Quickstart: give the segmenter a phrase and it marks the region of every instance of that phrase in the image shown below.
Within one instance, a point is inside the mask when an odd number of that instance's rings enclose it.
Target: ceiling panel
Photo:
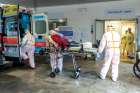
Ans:
[[[121,1],[119,0],[0,0],[0,2],[5,3],[17,4],[28,7],[34,7],[49,6],[53,6],[64,5],[79,4],[87,3],[96,2],[100,2],[115,1]]]

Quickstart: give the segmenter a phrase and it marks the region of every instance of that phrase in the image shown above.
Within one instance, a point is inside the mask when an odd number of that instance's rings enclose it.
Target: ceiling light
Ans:
[[[61,23],[65,21],[63,19],[59,19],[60,24]]]

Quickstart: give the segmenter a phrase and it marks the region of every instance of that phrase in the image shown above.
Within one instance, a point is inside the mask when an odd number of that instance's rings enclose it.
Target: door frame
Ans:
[[[97,30],[96,25],[97,27],[96,21],[99,21],[104,22],[103,27],[104,29],[105,27],[105,19],[101,20],[103,19],[95,19],[94,26],[95,24],[95,38],[94,39],[96,44],[97,38],[96,39]],[[104,30],[103,32],[105,32]]]

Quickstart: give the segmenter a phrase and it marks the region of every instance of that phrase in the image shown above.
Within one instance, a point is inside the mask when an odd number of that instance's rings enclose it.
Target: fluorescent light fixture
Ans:
[[[59,19],[60,24],[61,23],[65,21],[63,19]]]
[[[0,2],[0,7],[6,4]]]

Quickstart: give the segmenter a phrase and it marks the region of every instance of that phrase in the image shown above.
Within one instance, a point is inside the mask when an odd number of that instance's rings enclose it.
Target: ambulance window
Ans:
[[[16,17],[10,17],[5,19],[5,25],[4,23],[5,27],[4,25],[5,29],[4,28],[5,31],[7,36],[17,36],[18,32],[17,34],[17,26]]]
[[[44,21],[36,21],[35,24],[35,28],[36,26],[35,30],[36,34],[45,34],[46,32],[46,22]]]

